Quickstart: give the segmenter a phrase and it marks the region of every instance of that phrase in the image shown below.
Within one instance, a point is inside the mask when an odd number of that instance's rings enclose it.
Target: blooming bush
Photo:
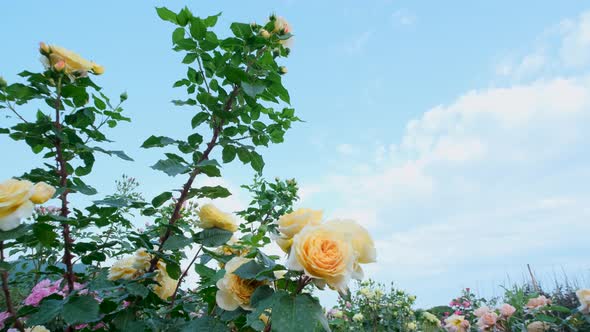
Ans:
[[[279,63],[289,55],[293,29],[285,19],[272,15],[265,24],[231,23],[229,36],[223,38],[214,32],[219,15],[199,18],[185,8],[176,13],[164,7],[156,9],[159,18],[172,24],[173,50],[182,54],[187,73],[172,85],[186,90],[187,97],[172,103],[193,110],[192,133],[186,138],[152,135],[146,139],[141,148],[164,148],[164,157],[151,167],[172,177],[181,176],[186,180],[181,188],[171,188],[146,201],[132,178],[124,177],[114,194],[100,196],[86,207],[72,205],[77,195],[100,195],[85,179],[94,169],[97,153],[134,161],[121,150],[112,149],[107,130],[131,121],[122,108],[127,96],[123,93],[116,101],[104,94],[94,78],[109,72],[102,66],[58,45],[40,43],[43,71],[21,71],[22,82],[9,84],[0,78],[0,110],[9,116],[0,128],[0,135],[22,142],[46,161],[0,184],[0,271],[6,310],[0,314],[1,330],[27,331],[294,331],[329,330],[329,323],[312,289],[329,288],[347,297],[350,280],[363,278],[362,265],[376,261],[375,247],[369,233],[353,220],[323,220],[321,212],[308,209],[293,210],[298,188],[295,180],[265,180],[261,175],[265,164],[260,149],[281,142],[292,125],[300,120],[290,106],[290,94],[281,82],[288,69]],[[251,204],[242,211],[223,211],[207,201],[232,195],[226,187],[199,185],[202,177],[221,177],[221,163],[246,163],[257,173],[252,184],[242,186],[252,195]],[[263,252],[273,240],[286,252],[284,259]],[[196,284],[185,281],[190,273],[199,275]],[[143,227],[138,227],[138,217],[151,220]],[[42,206],[53,197],[59,206]],[[363,322],[359,312],[354,320]]]

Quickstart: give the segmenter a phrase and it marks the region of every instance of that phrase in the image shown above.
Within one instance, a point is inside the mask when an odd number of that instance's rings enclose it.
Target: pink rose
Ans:
[[[485,306],[483,306],[478,308],[474,311],[474,315],[477,317],[481,317],[487,313],[489,313],[491,311],[489,307]]]
[[[466,308],[469,308],[471,305],[472,304],[468,301],[463,301],[462,306]]]
[[[480,317],[477,323],[478,326],[482,329],[490,328],[496,324],[498,317],[498,315],[494,312],[487,312]]]
[[[11,316],[11,314],[9,312],[5,311],[4,312],[0,312],[0,329],[2,329],[4,328],[4,324],[5,320]]]
[[[462,315],[462,311],[458,310],[457,310],[453,313],[456,315]]]
[[[501,315],[505,317],[509,317],[513,315],[515,313],[516,309],[512,306],[509,304],[504,303],[500,308],[500,311]]]
[[[548,305],[552,303],[551,299],[547,299],[545,296],[541,295],[540,297],[530,299],[525,306],[530,309],[533,309],[541,307]]]

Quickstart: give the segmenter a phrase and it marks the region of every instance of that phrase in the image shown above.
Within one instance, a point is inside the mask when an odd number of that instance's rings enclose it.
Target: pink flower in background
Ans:
[[[472,304],[468,301],[463,301],[462,306],[466,308],[469,308],[471,305]]]
[[[505,317],[509,317],[513,315],[516,310],[514,307],[509,304],[504,303],[500,308],[500,311],[501,315]]]
[[[551,299],[547,299],[545,296],[541,295],[540,297],[530,299],[525,306],[530,309],[533,309],[548,305],[552,303]]]
[[[352,305],[351,303],[347,301],[345,305],[347,306],[345,307],[349,309],[353,306]]]
[[[477,317],[481,317],[485,314],[491,311],[489,307],[485,306],[483,306],[478,308],[472,313]]]
[[[57,294],[65,297],[65,292],[64,292],[68,285],[61,287],[62,279],[52,282],[48,279],[44,279],[34,286],[29,295],[24,301],[24,305],[38,306],[43,299],[53,294]],[[82,290],[85,286],[85,285],[75,282],[74,287],[75,290]]]
[[[4,328],[4,324],[5,320],[11,316],[11,314],[9,312],[5,311],[4,312],[0,312],[0,329],[2,329]]]
[[[457,310],[453,313],[456,315],[462,315],[462,311],[458,310]]]
[[[494,312],[489,311],[481,316],[478,321],[477,324],[480,328],[484,330],[492,327],[496,324],[498,317],[498,315]]]
[[[37,307],[43,299],[53,294],[59,293],[59,283],[52,283],[49,279],[45,279],[40,281],[37,285],[35,285],[31,291],[31,294],[24,300],[24,304]]]

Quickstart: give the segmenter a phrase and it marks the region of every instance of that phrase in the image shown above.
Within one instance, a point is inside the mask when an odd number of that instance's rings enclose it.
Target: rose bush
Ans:
[[[300,121],[290,103],[290,96],[281,77],[289,72],[282,62],[289,54],[294,31],[285,19],[272,14],[264,24],[231,23],[228,36],[220,36],[214,31],[219,15],[196,17],[187,7],[177,12],[161,7],[156,10],[158,16],[172,25],[173,50],[179,52],[187,73],[172,85],[186,91],[187,98],[172,103],[193,110],[190,135],[184,138],[152,135],[142,144],[142,149],[164,148],[164,157],[151,167],[168,175],[185,177],[182,188],[169,188],[148,201],[137,191],[137,181],[126,176],[118,185],[117,193],[94,198],[89,206],[77,206],[76,195],[99,195],[85,179],[94,169],[97,153],[134,161],[121,150],[111,150],[108,130],[131,120],[121,108],[128,96],[123,92],[117,102],[105,95],[94,76],[110,74],[105,68],[64,47],[42,42],[39,47],[43,68],[42,72],[24,71],[19,74],[25,81],[10,84],[0,79],[0,110],[8,115],[0,130],[9,139],[22,142],[47,162],[0,184],[0,267],[6,311],[1,314],[2,330],[34,331],[274,331],[329,330],[329,325],[313,289],[327,286],[346,296],[350,279],[363,277],[361,265],[376,261],[375,247],[369,233],[354,221],[322,221],[322,211],[303,209],[293,211],[298,189],[295,180],[266,180],[261,176],[265,165],[260,149],[281,142],[292,125]],[[221,177],[221,163],[237,162],[250,165],[256,175],[252,184],[242,186],[253,196],[250,205],[241,211],[223,211],[210,202],[232,195],[226,187],[200,185],[202,177]],[[268,255],[263,251],[275,240],[287,257]],[[138,226],[138,217],[151,220],[143,227]],[[198,274],[197,282],[187,282],[188,274]],[[40,206],[54,198],[57,206]]]

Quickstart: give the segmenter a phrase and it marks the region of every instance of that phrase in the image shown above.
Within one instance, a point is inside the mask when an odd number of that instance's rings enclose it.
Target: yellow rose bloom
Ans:
[[[310,225],[320,225],[323,213],[321,210],[314,210],[306,208],[300,208],[291,213],[284,215],[280,217],[277,223],[279,232],[283,234],[287,238],[291,238],[301,231],[305,226]]]
[[[177,284],[177,280],[171,278],[166,271],[166,264],[163,262],[158,262],[157,268],[157,274],[154,279],[158,284],[153,286],[153,290],[162,300],[166,300],[173,295]]]
[[[30,199],[33,203],[38,204],[42,204],[46,202],[53,197],[56,191],[56,189],[52,186],[51,186],[44,182],[39,182],[34,185],[33,189],[33,193]]]
[[[30,199],[34,192],[34,187],[32,183],[28,181],[22,181],[14,179],[10,179],[0,183],[0,230],[5,231],[11,230],[19,226],[21,219],[30,217],[33,212],[33,203]]]
[[[310,277],[323,280],[332,288],[337,290],[342,293],[347,293],[348,289],[348,283],[354,272],[355,255],[350,236],[344,232],[334,230],[330,225],[308,226],[304,228],[297,234],[293,238],[293,242],[286,266],[292,270],[299,271],[303,271]]]
[[[135,253],[133,265],[133,269],[134,268],[140,271],[146,271],[150,268],[152,256],[148,253],[146,249],[142,248],[139,248]]]
[[[65,61],[65,73],[70,74],[77,73],[83,76],[87,73],[91,72],[97,75],[104,73],[104,68],[101,66],[91,61],[85,59],[76,53],[56,45],[47,45],[41,42],[41,50],[43,54],[47,54],[49,64],[47,65],[51,66],[61,61]]]
[[[211,204],[204,204],[200,209],[198,214],[200,219],[200,223],[199,226],[204,229],[213,228],[215,227],[218,228],[233,232],[237,231],[238,225],[230,214],[223,212],[213,205]]]
[[[109,270],[108,279],[112,281],[121,279],[126,280],[130,280],[140,275],[141,271],[133,267],[136,261],[134,256],[130,256],[122,259],[113,264]]]
[[[252,260],[250,259],[236,256],[226,263],[225,268],[225,274],[223,278],[217,281],[218,290],[216,294],[216,303],[221,308],[228,311],[232,311],[240,307],[246,310],[253,310],[250,306],[250,298],[256,289],[258,287],[266,283],[262,281],[250,280],[243,279],[233,273],[236,270],[242,265]]]
[[[27,328],[26,327],[25,332],[52,332],[44,326],[38,325],[31,328]]]
[[[577,309],[584,314],[586,314],[590,313],[590,289],[579,289],[576,293],[578,299],[580,303],[580,305]]]
[[[445,329],[450,332],[466,332],[470,329],[470,325],[469,321],[465,319],[465,316],[453,314],[444,320],[445,324]]]

